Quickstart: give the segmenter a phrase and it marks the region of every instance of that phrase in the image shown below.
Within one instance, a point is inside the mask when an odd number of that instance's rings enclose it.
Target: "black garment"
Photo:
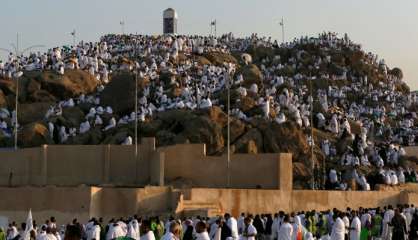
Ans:
[[[267,235],[271,235],[272,233],[272,227],[273,221],[272,217],[269,216],[267,219],[265,230],[265,234]]]
[[[406,223],[403,217],[399,214],[398,214],[394,216],[391,222],[391,226],[393,226],[392,240],[405,240],[406,227]]]
[[[418,214],[414,214],[413,218],[411,222],[410,229],[409,240],[418,240]]]
[[[256,216],[254,220],[253,225],[256,229],[258,234],[264,234],[265,230],[264,229],[263,223],[260,217],[258,216]]]
[[[221,240],[226,240],[227,238],[232,236],[232,232],[228,226],[224,223],[221,230]]]
[[[193,226],[188,226],[183,236],[183,240],[193,240]]]

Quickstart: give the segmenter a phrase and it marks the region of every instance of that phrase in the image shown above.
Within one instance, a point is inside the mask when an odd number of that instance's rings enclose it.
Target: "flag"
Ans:
[[[73,36],[75,36],[76,32],[74,29],[70,34]]]
[[[210,24],[211,26],[215,26],[216,24],[216,20],[213,20]]]
[[[25,240],[29,240],[30,238],[30,233],[33,229],[33,220],[31,210],[30,208],[27,218],[26,222],[26,226],[23,236],[23,238],[21,239]]]

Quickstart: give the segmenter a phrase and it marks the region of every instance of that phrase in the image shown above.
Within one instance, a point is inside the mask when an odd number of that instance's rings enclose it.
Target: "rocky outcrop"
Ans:
[[[238,62],[236,58],[230,54],[226,53],[216,52],[212,52],[205,54],[204,57],[209,60],[212,64],[220,66],[223,66],[225,62],[226,63],[232,63],[237,64]]]
[[[38,79],[43,89],[47,91],[59,99],[63,99],[72,97],[76,97],[82,94],[88,94],[96,90],[97,84],[98,86],[98,81],[92,76],[88,72],[80,70],[66,70],[65,75],[59,75],[53,72],[44,72],[39,75],[36,79]]]
[[[134,75],[127,72],[116,75],[113,77],[111,82],[105,88],[101,95],[101,101],[102,105],[111,106],[115,112],[120,113],[127,113],[133,109],[135,104],[135,79]],[[138,80],[139,86],[143,80]]]
[[[18,135],[19,147],[34,147],[39,146],[45,144],[52,144],[52,140],[47,129],[43,124],[37,123],[32,123],[27,125],[26,125],[20,130]]]
[[[1,89],[0,90],[0,108],[8,107],[7,106],[7,102],[6,97]]]

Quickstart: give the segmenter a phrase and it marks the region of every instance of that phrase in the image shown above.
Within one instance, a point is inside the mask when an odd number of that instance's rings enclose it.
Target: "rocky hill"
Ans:
[[[352,47],[328,48],[307,41],[279,47],[263,46],[253,43],[243,51],[233,50],[229,52],[181,53],[166,63],[176,67],[192,62],[190,74],[193,78],[204,66],[223,66],[228,62],[236,64],[235,80],[241,74],[244,80],[239,86],[249,89],[255,83],[259,88],[258,93],[249,92],[246,96],[240,95],[236,87],[231,92],[232,107],[240,110],[248,117],[247,121],[233,115],[231,122],[231,152],[248,153],[267,153],[290,152],[294,155],[296,181],[302,182],[310,179],[311,149],[307,139],[310,134],[309,128],[299,126],[293,118],[291,110],[282,107],[281,111],[287,115],[289,120],[281,124],[263,117],[263,108],[259,102],[264,92],[272,87],[272,76],[266,76],[268,72],[285,78],[284,83],[274,89],[278,96],[285,88],[296,95],[301,91],[312,91],[314,96],[314,114],[322,112],[328,120],[334,112],[322,110],[319,102],[315,98],[322,91],[327,92],[331,86],[341,89],[345,86],[354,86],[367,76],[369,86],[375,91],[386,92],[388,82],[395,82],[393,91],[407,96],[411,90],[402,80],[402,71],[398,68],[383,68],[381,64],[373,63],[369,55],[358,46]],[[48,122],[68,128],[78,128],[95,104],[85,102],[72,107],[62,108],[62,114],[46,119],[45,115],[52,106],[70,98],[76,99],[81,95],[89,95],[99,98],[101,106],[112,106],[113,114],[105,113],[100,116],[105,124],[113,117],[120,119],[133,111],[135,104],[135,77],[130,71],[114,71],[110,76],[110,82],[102,91],[97,89],[99,82],[85,70],[68,70],[62,75],[50,69],[42,71],[24,71],[19,81],[19,107],[18,120],[20,127],[18,141],[20,147],[32,147],[44,144],[61,144],[54,134],[49,133]],[[217,100],[217,104],[207,109],[172,109],[164,111],[154,111],[152,117],[148,117],[139,123],[139,137],[156,137],[158,146],[171,145],[179,143],[207,143],[207,153],[213,155],[226,153],[227,117],[225,112],[226,98],[226,89],[221,89],[213,94],[212,98]],[[119,144],[129,136],[134,136],[134,123],[130,122],[105,131],[102,126],[94,126],[88,131],[69,138],[64,144]],[[336,145],[339,154],[343,154],[353,142],[353,138],[336,136],[325,130],[315,126],[314,133],[315,144],[314,151],[314,161],[321,166],[325,158],[319,144],[326,139]],[[384,105],[388,111],[395,106],[389,104],[371,100],[369,94],[362,95],[347,91],[345,101],[341,103],[329,96],[330,103],[335,100],[342,111],[347,111],[353,102],[371,107]],[[15,107],[16,81],[4,77],[0,82],[0,107],[12,111]],[[174,78],[181,83],[184,76],[158,70],[158,81],[168,83]],[[165,90],[168,97],[179,97],[182,92],[182,85],[170,85]],[[140,77],[138,82],[139,98],[143,96],[143,92],[152,80],[148,77]],[[10,148],[13,144],[13,138],[4,136],[0,134],[0,146]],[[353,134],[361,134],[359,121],[349,120]],[[153,62],[149,56],[131,56],[129,61]],[[252,56],[252,63],[245,63],[241,57],[244,52]],[[400,116],[386,119],[387,124],[397,125]],[[415,112],[416,104],[405,104],[406,112]],[[272,119],[276,118],[275,108],[271,107],[269,114]],[[383,137],[374,139],[376,143],[387,141]],[[404,100],[397,97],[395,108]],[[315,76],[315,80],[309,81],[307,76]],[[379,99],[384,99],[385,94],[378,95]],[[306,100],[306,94],[299,98]],[[326,165],[335,165],[334,161]],[[12,125],[10,118],[7,125]]]

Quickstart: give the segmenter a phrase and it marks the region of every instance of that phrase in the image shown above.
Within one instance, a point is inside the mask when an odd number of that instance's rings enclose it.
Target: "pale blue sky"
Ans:
[[[15,41],[17,31],[21,36],[21,46],[26,47],[33,44],[42,44],[49,47],[72,43],[70,32],[76,29],[79,40],[96,41],[102,34],[121,32],[120,19],[125,21],[125,32],[148,34],[159,34],[162,30],[162,10],[168,7],[174,7],[179,13],[179,33],[190,34],[208,34],[210,20],[217,19],[218,24],[218,33],[231,32],[238,36],[248,35],[254,32],[281,40],[281,33],[278,23],[281,17],[285,18],[287,40],[304,35],[314,35],[325,30],[335,31],[342,34],[346,32],[357,42],[362,43],[365,49],[376,53],[385,59],[390,67],[397,66],[404,70],[405,79],[412,89],[418,89],[418,7],[418,0],[346,0],[210,0],[110,0],[1,0],[0,11],[0,47],[10,48],[10,43]]]

